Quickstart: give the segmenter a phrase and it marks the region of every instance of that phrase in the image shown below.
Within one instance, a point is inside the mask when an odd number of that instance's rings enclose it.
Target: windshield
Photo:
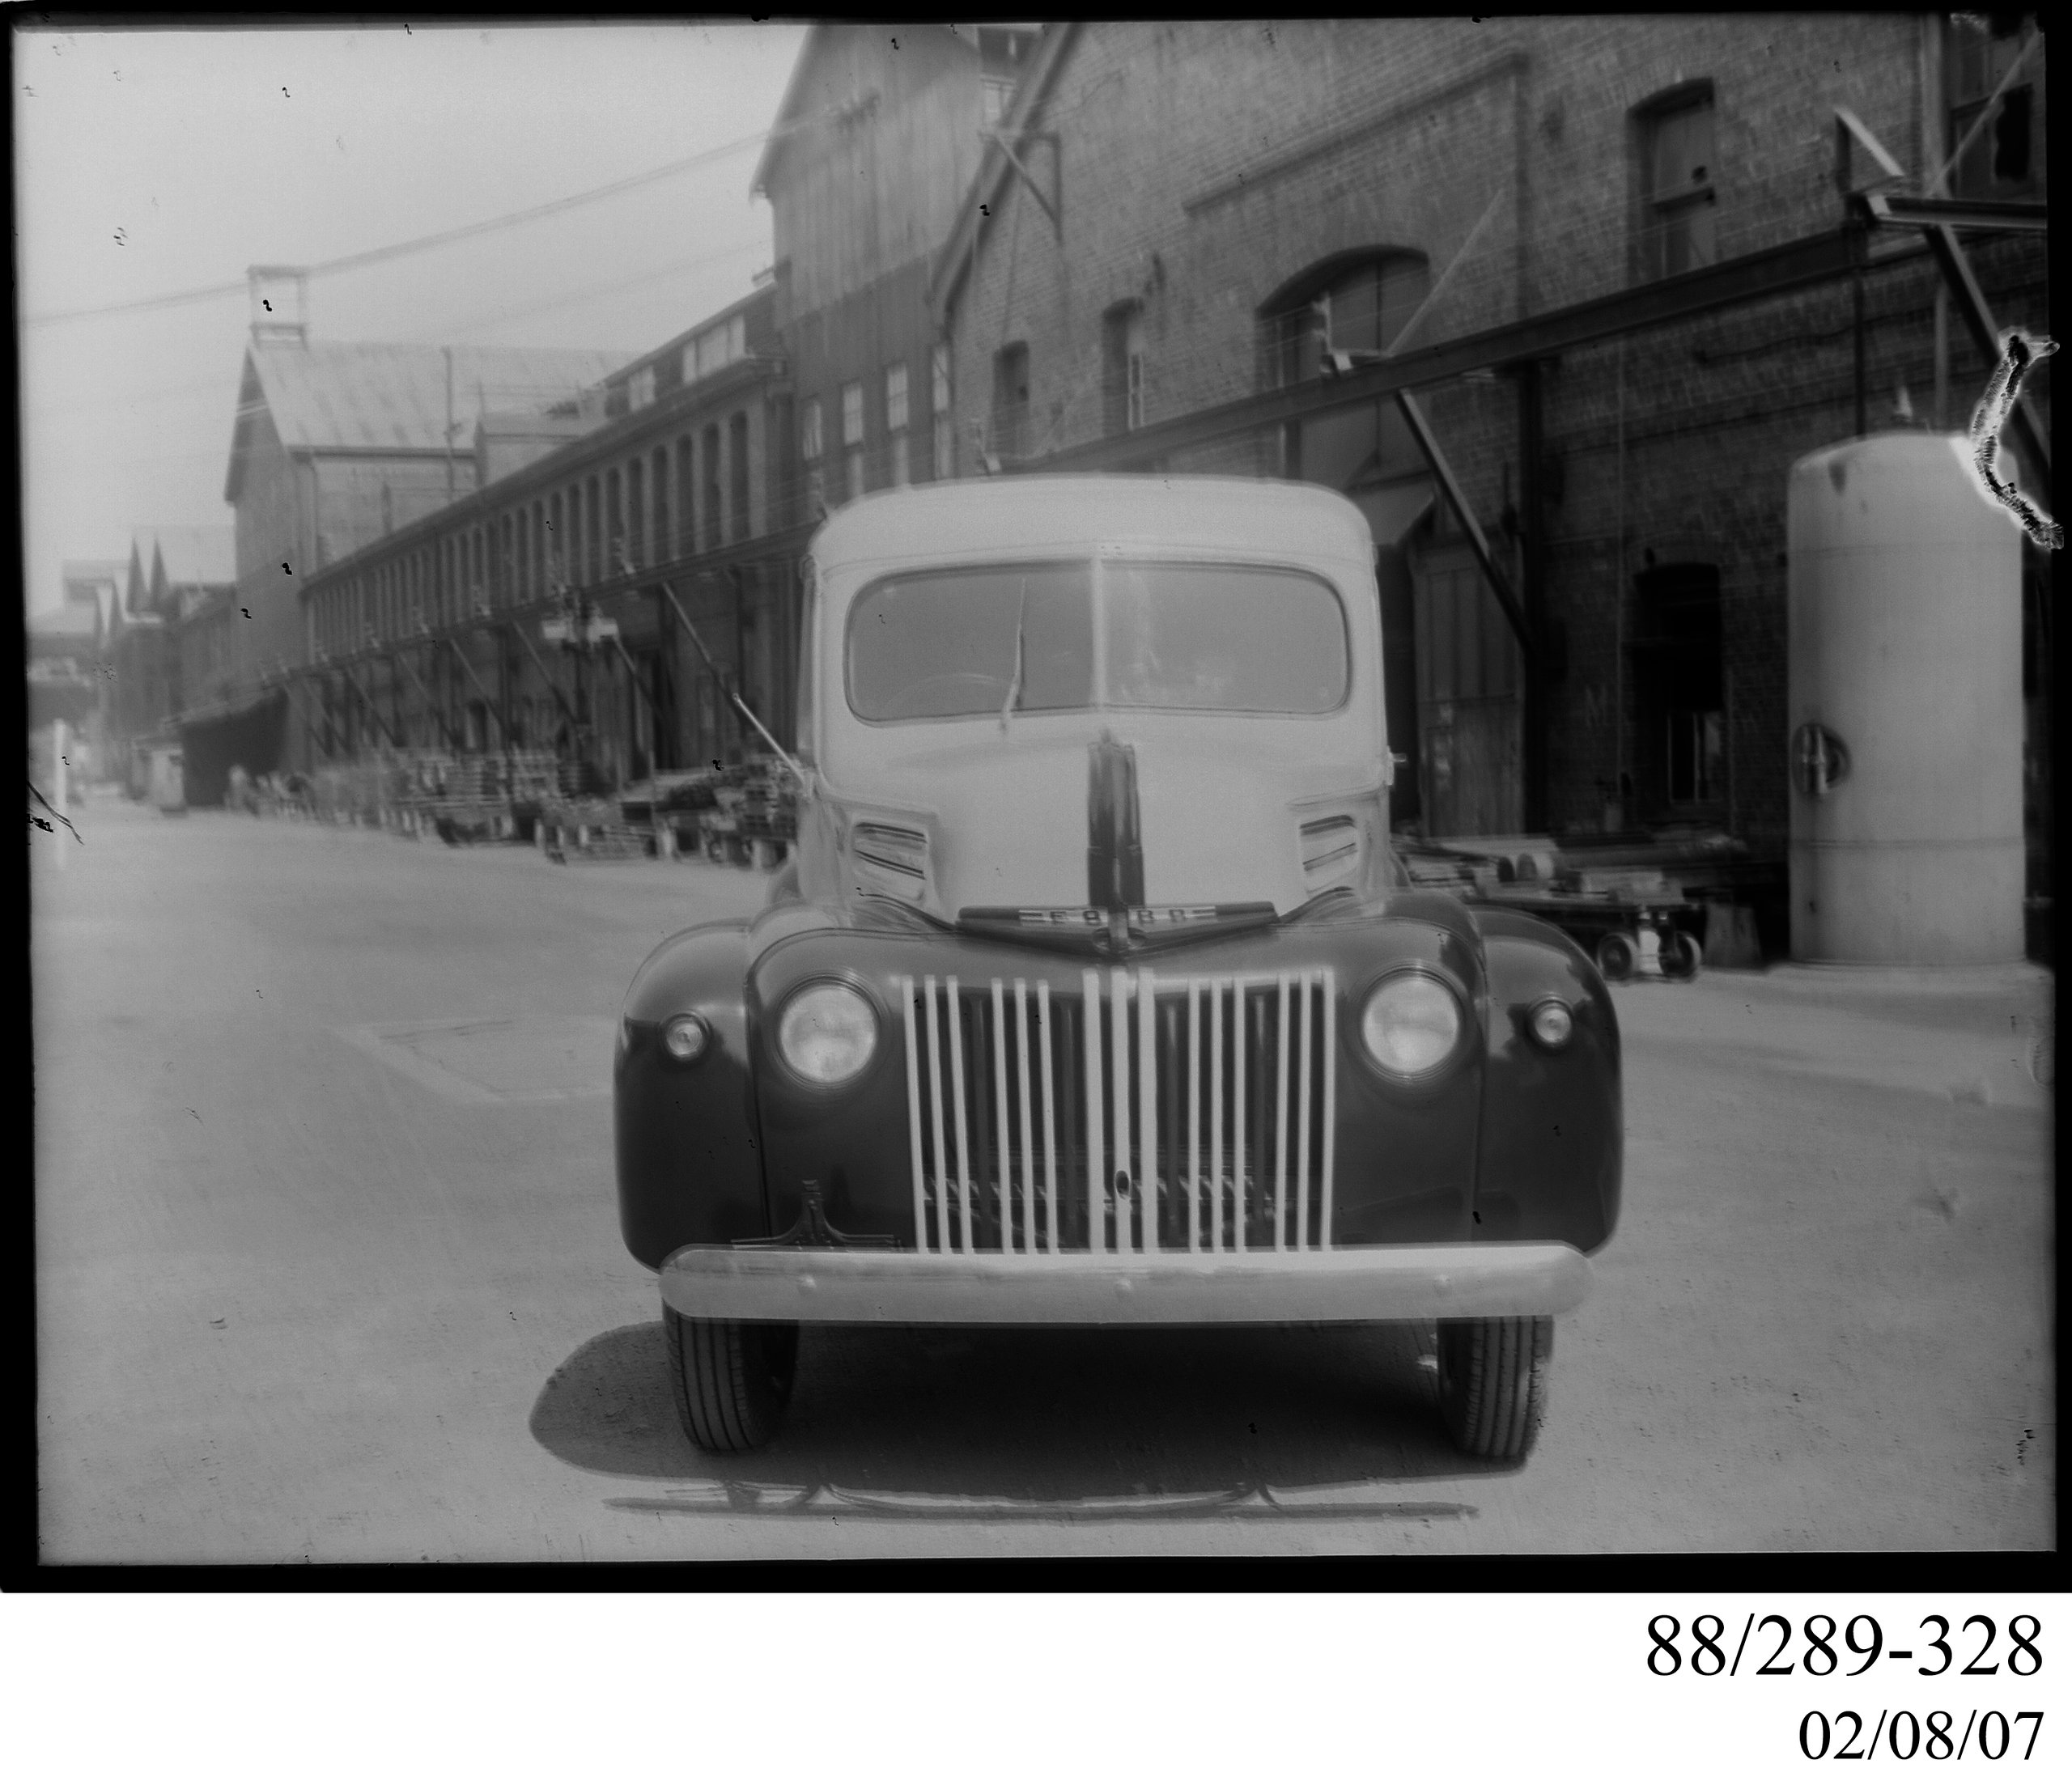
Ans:
[[[1337,709],[1348,691],[1349,657],[1345,617],[1336,592],[1319,577],[1296,570],[1247,565],[1105,562],[1079,562],[974,566],[890,576],[868,587],[852,604],[848,623],[847,677],[851,707],[860,719],[878,722],[1113,707],[1318,715]]]

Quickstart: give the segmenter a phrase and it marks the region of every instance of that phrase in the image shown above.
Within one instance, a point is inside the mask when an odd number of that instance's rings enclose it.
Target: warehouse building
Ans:
[[[469,494],[319,567],[299,589],[309,672],[297,676],[299,748],[317,766],[380,752],[433,749],[458,756],[550,751],[567,771],[569,792],[599,791],[744,749],[736,694],[772,727],[788,724],[798,549],[782,490],[792,442],[791,399],[766,286],[601,378],[558,413],[524,417],[486,409],[478,417],[466,466]],[[709,664],[684,629],[687,620],[712,658]]]
[[[1786,838],[1785,526],[1786,470],[1803,453],[1887,422],[1962,428],[1990,369],[1917,230],[1862,227],[1864,193],[2031,204],[2044,197],[2044,50],[2033,27],[1970,19],[1808,16],[1070,24],[1048,32],[969,193],[931,286],[966,414],[1002,470],[1131,467],[1298,477],[1345,490],[1368,514],[1380,551],[1398,820],[1437,835],[1724,832],[1775,897]],[[1964,231],[1965,253],[1997,324],[2049,332],[2043,235]],[[2048,553],[2031,551],[2029,691],[2041,706]],[[2049,490],[2048,459],[2017,440],[2026,487]],[[1437,457],[1393,392],[1411,384]],[[2048,384],[2036,379],[2030,398],[2048,439]],[[2039,804],[2032,854],[2048,851]],[[2048,755],[2039,715],[2031,757]]]

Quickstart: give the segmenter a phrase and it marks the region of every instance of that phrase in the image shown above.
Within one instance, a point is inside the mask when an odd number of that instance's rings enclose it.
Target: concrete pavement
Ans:
[[[1558,1325],[1552,1418],[1522,1469],[1466,1463],[1444,1443],[1430,1406],[1429,1331],[1382,1329],[1153,1333],[809,1331],[791,1426],[766,1452],[719,1462],[691,1449],[669,1413],[652,1280],[620,1247],[611,1188],[608,1034],[631,970],[667,931],[759,902],[762,880],[704,863],[551,864],[525,850],[452,850],[375,833],[202,812],[177,820],[103,796],[74,812],[85,838],[61,875],[32,837],[40,1465],[45,1553],[53,1561],[551,1559],[1037,1554],[2047,1548],[2054,1543],[2049,975],[2042,972],[1727,973],[1616,990],[1628,1048],[1628,1211],[1587,1304]]]

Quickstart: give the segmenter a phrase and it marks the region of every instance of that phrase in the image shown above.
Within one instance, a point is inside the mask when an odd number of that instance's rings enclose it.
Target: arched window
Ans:
[[[1421,309],[1429,290],[1429,265],[1423,255],[1402,248],[1373,247],[1335,254],[1312,265],[1278,289],[1259,309],[1262,382],[1269,389],[1319,380],[1329,368],[1349,371],[1409,341],[1404,329]],[[1392,400],[1333,410],[1289,424],[1282,431],[1282,469],[1288,477],[1348,491],[1424,473],[1426,465]]]
[[[1393,348],[1429,291],[1429,267],[1424,255],[1412,249],[1376,246],[1334,254],[1289,280],[1260,307],[1263,382],[1269,389],[1303,382],[1322,375],[1326,352],[1369,356]]]

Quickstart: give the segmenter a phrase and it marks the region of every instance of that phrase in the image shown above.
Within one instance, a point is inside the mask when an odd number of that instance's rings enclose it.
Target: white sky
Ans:
[[[795,24],[519,27],[13,32],[23,443],[26,605],[35,611],[59,604],[63,559],[125,559],[137,526],[229,522],[222,496],[250,305],[244,291],[155,310],[37,324],[32,318],[242,280],[248,265],[316,263],[524,210],[768,130],[805,32]],[[769,210],[747,196],[759,142],[634,190],[461,242],[309,281],[312,339],[647,350],[744,295],[771,258]]]

